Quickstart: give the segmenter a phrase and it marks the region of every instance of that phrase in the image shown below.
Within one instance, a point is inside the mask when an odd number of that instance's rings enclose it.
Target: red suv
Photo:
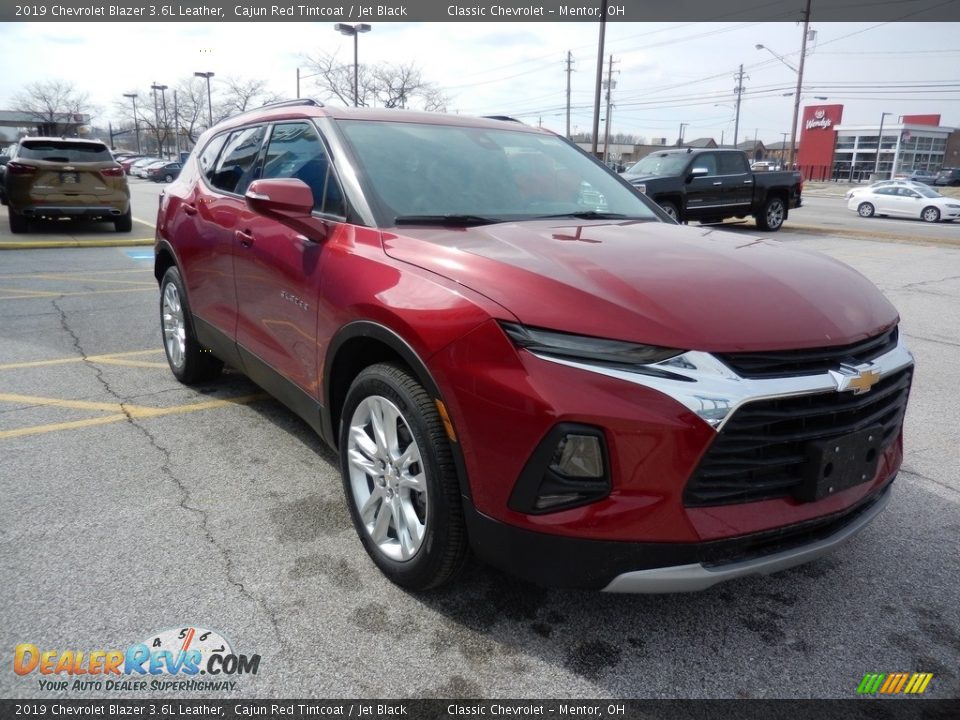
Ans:
[[[229,362],[301,415],[338,453],[347,503],[363,545],[379,568],[400,586],[423,590],[451,579],[471,551],[490,563],[539,583],[630,592],[694,591],[730,578],[779,570],[818,557],[853,536],[883,510],[902,459],[902,425],[914,364],[898,333],[898,313],[868,279],[831,259],[757,238],[676,224],[618,176],[556,134],[510,121],[383,110],[334,109],[300,101],[275,104],[230,119],[206,132],[159,206],[155,265],[166,354],[174,375],[186,384],[208,381]]]

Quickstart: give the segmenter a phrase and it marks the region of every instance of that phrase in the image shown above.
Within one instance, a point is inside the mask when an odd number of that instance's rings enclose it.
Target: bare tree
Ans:
[[[265,80],[247,80],[235,77],[226,77],[224,81],[225,87],[218,88],[217,97],[214,108],[214,121],[217,122],[231,116],[262,105],[278,100],[279,96],[269,90]]]
[[[179,82],[177,86],[178,114],[178,126],[177,131],[188,140],[191,145],[195,144],[200,134],[207,128],[208,112],[207,106],[208,100],[206,81],[202,78],[190,77]]]
[[[360,65],[358,69],[358,92],[357,105],[424,109],[430,111],[445,111],[448,100],[440,89],[423,78],[422,71],[413,63],[401,64],[383,64],[372,66]],[[307,56],[306,61],[310,74],[315,75],[314,84],[320,91],[324,99],[335,99],[347,106],[353,105],[354,65],[340,63],[334,54],[322,53],[315,57]]]
[[[76,117],[92,112],[88,94],[78,91],[70,82],[63,80],[37,81],[26,85],[23,91],[13,97],[14,108],[33,117],[41,133],[53,135],[62,135],[69,131],[75,132],[80,123]]]
[[[169,141],[173,134],[172,124],[173,120],[172,106],[169,99],[166,115],[164,112],[162,96],[151,90],[139,90],[135,92],[138,96],[136,121],[139,125],[141,133],[146,141],[143,146],[143,152],[152,152],[158,156],[163,155],[165,146],[169,145]],[[121,118],[122,126],[126,125],[131,129],[135,124],[132,108],[132,104],[126,101],[118,101],[114,104],[116,115]]]

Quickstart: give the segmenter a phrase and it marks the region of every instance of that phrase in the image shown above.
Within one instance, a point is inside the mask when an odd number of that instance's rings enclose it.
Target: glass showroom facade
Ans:
[[[837,136],[833,161],[833,177],[838,178],[863,179],[876,172],[883,178],[890,178],[897,174],[908,174],[914,171],[937,171],[943,166],[948,137],[953,128],[938,127],[912,124],[893,124],[882,128],[882,140],[879,126],[835,126]]]

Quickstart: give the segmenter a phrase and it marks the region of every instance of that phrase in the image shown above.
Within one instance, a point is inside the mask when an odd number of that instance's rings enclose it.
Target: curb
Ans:
[[[155,241],[152,237],[142,239],[114,240],[48,240],[26,241],[0,241],[0,250],[56,249],[61,248],[96,247],[127,247],[152,246]]]
[[[822,226],[785,223],[781,229],[814,235],[826,235],[856,239],[861,239],[885,242],[893,242],[920,245],[943,246],[960,248],[960,238],[939,238],[927,236],[908,236],[884,232],[872,232],[839,228],[830,228]],[[770,239],[776,239],[772,235]]]

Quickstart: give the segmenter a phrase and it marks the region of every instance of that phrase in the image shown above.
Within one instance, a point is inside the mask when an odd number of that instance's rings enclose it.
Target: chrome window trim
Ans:
[[[840,372],[833,370],[813,375],[801,375],[779,378],[743,378],[709,352],[690,351],[676,357],[647,367],[662,375],[646,374],[641,370],[633,372],[617,368],[531,353],[542,360],[622,380],[661,392],[685,406],[718,432],[740,407],[748,403],[761,400],[835,392],[840,392]],[[913,364],[913,356],[907,348],[901,334],[895,347],[883,355],[859,367],[878,372],[881,380]],[[678,378],[663,377],[665,372]]]

